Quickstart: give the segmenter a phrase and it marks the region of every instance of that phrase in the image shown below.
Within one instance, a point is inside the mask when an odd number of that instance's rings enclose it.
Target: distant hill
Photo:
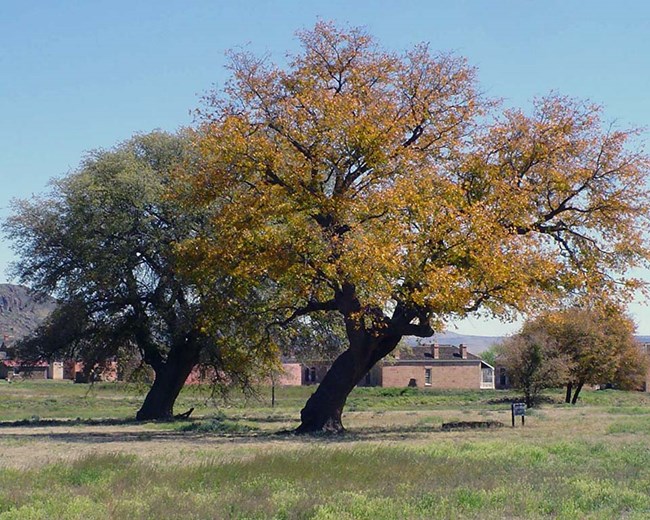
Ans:
[[[26,287],[12,284],[0,284],[0,343],[6,335],[10,343],[25,336],[37,328],[56,307],[56,300],[50,297],[38,298]]]
[[[419,338],[412,336],[405,337],[402,341],[405,345],[410,346],[437,343],[457,346],[461,344],[466,345],[469,352],[478,355],[494,344],[498,343],[505,338],[502,336],[483,336],[465,335],[452,332],[436,333],[432,338]]]
[[[440,345],[444,344],[457,346],[461,344],[467,346],[468,351],[474,354],[479,355],[493,345],[502,341],[507,336],[483,336],[465,335],[452,332],[437,333],[432,338],[419,338],[412,336],[403,338],[402,342],[408,346],[432,344],[437,341]],[[650,343],[650,336],[644,335],[638,335],[634,337],[641,343]]]

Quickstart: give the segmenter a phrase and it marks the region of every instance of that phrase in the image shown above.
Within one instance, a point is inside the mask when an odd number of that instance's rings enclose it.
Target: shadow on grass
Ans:
[[[29,427],[33,428],[59,426],[94,425],[104,425],[108,426],[119,425],[137,424],[136,419],[119,419],[115,418],[99,419],[83,419],[79,418],[73,419],[50,419],[31,418],[12,421],[0,421],[0,428],[23,427]]]
[[[281,423],[295,420],[295,416],[291,415],[277,415],[279,416],[256,417],[250,417],[246,416],[240,418],[246,422],[261,423]]]
[[[134,418],[116,418],[86,419],[79,418],[73,419],[52,419],[30,418],[13,421],[0,421],[0,428],[27,427],[32,428],[66,426],[111,426],[134,425],[141,425],[149,423],[158,423],[158,424],[191,422],[191,419],[185,419],[177,418],[170,420],[148,421],[139,421]]]
[[[350,429],[338,434],[319,433],[297,434],[292,430],[269,432],[257,430],[246,432],[229,433],[173,430],[147,431],[120,431],[92,432],[82,431],[17,433],[0,431],[0,439],[23,440],[44,440],[68,443],[93,444],[143,442],[153,441],[160,442],[202,442],[208,445],[226,442],[230,443],[234,442],[246,444],[266,443],[270,441],[311,444],[315,441],[322,443],[350,443],[369,440],[398,441],[425,434],[444,433],[440,426],[421,425],[359,428]],[[80,421],[44,420],[37,424],[25,424],[21,421],[0,423],[4,428],[10,424],[17,427],[88,425],[106,426],[125,425],[142,425],[134,420],[108,419],[104,420],[84,420]],[[192,424],[191,420],[186,422]]]

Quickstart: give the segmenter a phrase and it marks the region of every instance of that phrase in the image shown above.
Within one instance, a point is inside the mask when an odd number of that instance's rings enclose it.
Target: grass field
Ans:
[[[137,388],[116,384],[83,385],[48,381],[0,384],[0,519],[100,519],[315,518],[319,519],[516,518],[564,518],[569,519],[650,518],[650,395],[607,390],[586,392],[576,407],[561,404],[561,393],[549,394],[553,401],[530,413],[524,427],[510,428],[509,400],[514,395],[501,392],[422,392],[412,389],[356,389],[350,399],[344,420],[349,432],[341,437],[299,437],[281,432],[296,427],[299,410],[311,390],[307,388],[277,389],[277,407],[270,407],[270,391],[264,388],[256,400],[236,396],[226,403],[213,402],[207,389],[187,389],[177,403],[178,412],[194,406],[196,419],[184,422],[135,424],[129,421],[143,398]],[[501,421],[507,425],[498,429],[442,431],[441,424],[453,421]]]

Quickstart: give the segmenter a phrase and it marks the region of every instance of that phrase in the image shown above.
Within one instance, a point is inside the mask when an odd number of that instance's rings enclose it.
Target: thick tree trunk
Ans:
[[[180,353],[171,351],[169,355],[167,361],[155,369],[155,379],[140,409],[136,415],[136,420],[140,421],[155,420],[170,420],[174,418],[173,410],[174,404],[188,377],[197,362],[197,356],[190,353]]]
[[[579,382],[576,388],[572,399],[571,404],[575,405],[577,401],[579,394],[584,384],[582,381],[580,382]]]
[[[352,352],[348,349],[337,358],[314,393],[310,397],[301,413],[301,424],[295,432],[304,433],[322,431],[330,433],[339,433],[344,431],[341,419],[344,406],[349,394],[355,386],[367,372],[356,365]]]
[[[301,424],[294,432],[299,433],[312,433],[317,432],[342,433],[344,429],[342,422],[342,414],[348,395],[377,362],[393,351],[404,335],[412,334],[424,337],[433,335],[433,331],[429,325],[429,316],[424,313],[417,313],[402,304],[397,305],[391,318],[387,319],[381,309],[362,309],[354,285],[346,283],[342,287],[335,300],[336,308],[344,317],[349,348],[336,359],[315,392],[311,395],[301,413]],[[417,318],[419,324],[412,323]]]
[[[567,386],[565,398],[565,403],[569,404],[571,403],[572,389],[572,383],[569,382],[568,384],[567,382]]]
[[[350,338],[351,346],[337,358],[316,390],[309,399],[301,412],[301,425],[296,429],[296,433],[312,433],[316,432],[337,433],[342,433],[344,429],[341,418],[344,406],[349,394],[375,364],[379,360],[392,351],[402,337],[387,337],[382,339],[374,338],[356,339]]]

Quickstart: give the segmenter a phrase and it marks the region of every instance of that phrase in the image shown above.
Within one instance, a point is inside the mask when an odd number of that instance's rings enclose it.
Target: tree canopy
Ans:
[[[341,413],[348,394],[373,365],[393,350],[403,335],[429,336],[446,322],[480,310],[501,317],[536,308],[543,303],[598,289],[624,299],[639,283],[625,276],[628,267],[645,263],[649,253],[643,239],[648,222],[647,157],[628,146],[633,133],[602,125],[598,107],[553,94],[536,101],[531,114],[516,109],[498,112],[495,103],[480,96],[473,69],[463,59],[449,54],[434,54],[423,44],[400,54],[384,50],[362,29],[343,29],[321,21],[311,30],[298,33],[302,49],[282,68],[244,52],[231,55],[232,77],[224,89],[208,96],[201,114],[199,149],[206,163],[201,175],[192,179],[191,204],[221,205],[212,222],[225,232],[217,242],[206,235],[186,242],[182,251],[200,279],[216,268],[250,280],[272,280],[275,288],[274,308],[284,310],[285,322],[315,312],[334,312],[342,316],[349,344],[302,411],[299,431],[342,430]]]
[[[523,391],[526,405],[530,408],[538,403],[542,391],[549,388],[559,387],[566,383],[570,368],[572,364],[570,358],[559,350],[556,340],[545,330],[527,326],[519,333],[504,340],[497,348],[497,362],[506,368],[510,384],[513,388]]]
[[[199,364],[213,368],[211,375],[222,388],[236,383],[246,386],[260,367],[267,369],[276,362],[276,354],[267,347],[258,351],[254,342],[243,345],[241,336],[231,333],[239,303],[243,302],[230,279],[220,276],[209,288],[209,298],[182,273],[175,249],[177,243],[194,236],[198,231],[213,238],[209,217],[211,209],[207,206],[195,211],[182,207],[167,194],[184,189],[175,180],[175,171],[182,168],[186,176],[199,169],[198,156],[193,152],[187,132],[176,135],[155,132],[136,136],[112,149],[91,152],[75,172],[53,181],[50,195],[14,202],[14,213],[5,224],[5,230],[14,243],[19,259],[13,269],[19,279],[39,292],[56,295],[61,303],[49,320],[31,337],[22,342],[21,355],[25,357],[67,357],[83,360],[87,368],[119,356],[135,356],[153,368],[156,378],[137,415],[138,419],[164,419],[173,417],[173,405],[191,370]],[[205,320],[206,300],[210,300],[210,327]]]
[[[562,366],[550,380],[555,384],[560,383],[567,386],[566,402],[575,404],[584,385],[596,385],[611,384],[618,388],[627,389],[639,388],[644,381],[649,363],[634,336],[635,324],[618,306],[609,304],[601,300],[588,306],[576,307],[544,313],[534,319],[527,322],[520,333],[504,346],[503,354],[506,359],[512,359],[512,347],[514,343],[531,343],[533,338],[543,338],[536,343],[543,345],[548,354],[547,360],[563,360],[557,364]],[[512,364],[508,368],[510,373],[517,379],[521,369]],[[548,371],[550,367],[548,362],[544,370]]]

